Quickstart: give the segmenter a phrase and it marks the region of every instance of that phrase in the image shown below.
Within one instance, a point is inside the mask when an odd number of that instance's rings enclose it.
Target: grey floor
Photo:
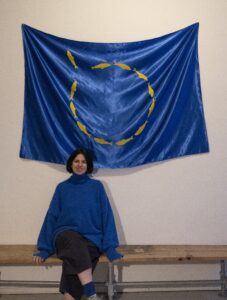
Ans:
[[[191,291],[189,292],[162,292],[140,293],[130,293],[118,294],[114,298],[114,300],[218,300],[227,299],[219,296],[217,291]],[[41,300],[62,300],[62,296],[58,294],[40,294],[36,295],[0,295],[0,300]],[[100,295],[100,300],[107,300],[107,297],[104,295]]]

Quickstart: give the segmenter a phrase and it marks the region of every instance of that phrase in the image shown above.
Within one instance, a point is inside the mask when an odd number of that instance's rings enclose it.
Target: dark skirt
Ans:
[[[95,244],[78,233],[71,230],[66,231],[62,232],[57,236],[55,244],[56,248],[57,257],[63,261],[62,268],[62,272],[59,291],[63,294],[66,292],[68,293],[77,300],[80,300],[83,294],[83,289],[77,274],[82,272],[92,267],[92,272],[93,272],[98,262],[101,253]]]

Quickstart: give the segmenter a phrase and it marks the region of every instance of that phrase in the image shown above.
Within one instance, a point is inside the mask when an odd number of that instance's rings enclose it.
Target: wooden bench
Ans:
[[[108,263],[108,277],[106,283],[108,290],[108,294],[109,300],[112,300],[115,292],[119,287],[182,287],[186,285],[187,281],[167,282],[148,281],[146,282],[123,282],[115,281],[114,274],[114,266],[130,265],[135,264],[152,264],[156,263],[160,264],[177,263],[220,263],[221,267],[220,275],[220,279],[216,281],[212,280],[212,281],[203,280],[199,281],[190,281],[190,286],[209,286],[220,285],[220,295],[225,296],[227,295],[227,274],[226,270],[227,252],[227,245],[156,245],[152,246],[146,245],[127,245],[119,247],[119,251],[124,254],[124,258],[120,262],[110,263],[104,255],[100,259],[100,263]],[[0,266],[29,266],[34,265],[33,256],[35,249],[35,245],[0,245]],[[60,265],[61,261],[55,257],[50,257],[43,265]],[[9,285],[11,281],[0,280],[0,286],[5,286]],[[13,281],[13,284],[16,285],[17,281]],[[22,284],[26,282],[17,282]]]

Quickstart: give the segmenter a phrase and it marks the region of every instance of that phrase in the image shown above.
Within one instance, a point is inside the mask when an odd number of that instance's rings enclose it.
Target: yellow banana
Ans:
[[[71,100],[72,100],[76,91],[77,85],[77,81],[74,81],[71,87],[70,101]]]
[[[151,104],[149,109],[148,116],[149,117],[153,111],[155,106],[155,101],[154,98]]]
[[[76,109],[73,102],[71,100],[70,103],[70,108],[75,118],[76,117],[77,119],[76,110]]]
[[[68,58],[75,68],[79,68],[78,67],[73,56],[69,50],[67,50],[67,54]]]
[[[81,123],[82,122],[77,121],[77,125],[81,131],[90,137],[92,135],[90,134],[89,134],[86,128],[86,126]]]
[[[96,65],[90,68],[95,69],[103,69],[107,68],[111,66],[111,64],[107,63],[103,63]]]
[[[144,74],[140,72],[135,69],[133,70],[138,76],[138,77],[146,81],[148,81],[148,77],[144,75]]]
[[[148,84],[148,91],[151,97],[152,99],[154,95],[154,91],[149,83]]]
[[[144,124],[142,126],[141,125],[137,131],[136,130],[135,136],[137,136],[142,133],[142,132],[147,124],[148,121],[146,120]]]
[[[113,65],[115,65],[125,70],[131,70],[131,69],[128,65],[120,63],[116,63]]]
[[[131,137],[127,139],[123,139],[115,143],[118,145],[124,145],[129,142],[133,139],[133,136],[131,136]]]
[[[94,138],[95,141],[100,144],[107,144],[111,145],[112,143],[105,140],[101,138]]]

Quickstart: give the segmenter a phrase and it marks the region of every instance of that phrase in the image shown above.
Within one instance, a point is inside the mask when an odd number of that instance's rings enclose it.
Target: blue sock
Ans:
[[[88,297],[95,295],[96,293],[95,285],[93,281],[92,281],[84,285],[83,286],[83,290],[85,295]]]

